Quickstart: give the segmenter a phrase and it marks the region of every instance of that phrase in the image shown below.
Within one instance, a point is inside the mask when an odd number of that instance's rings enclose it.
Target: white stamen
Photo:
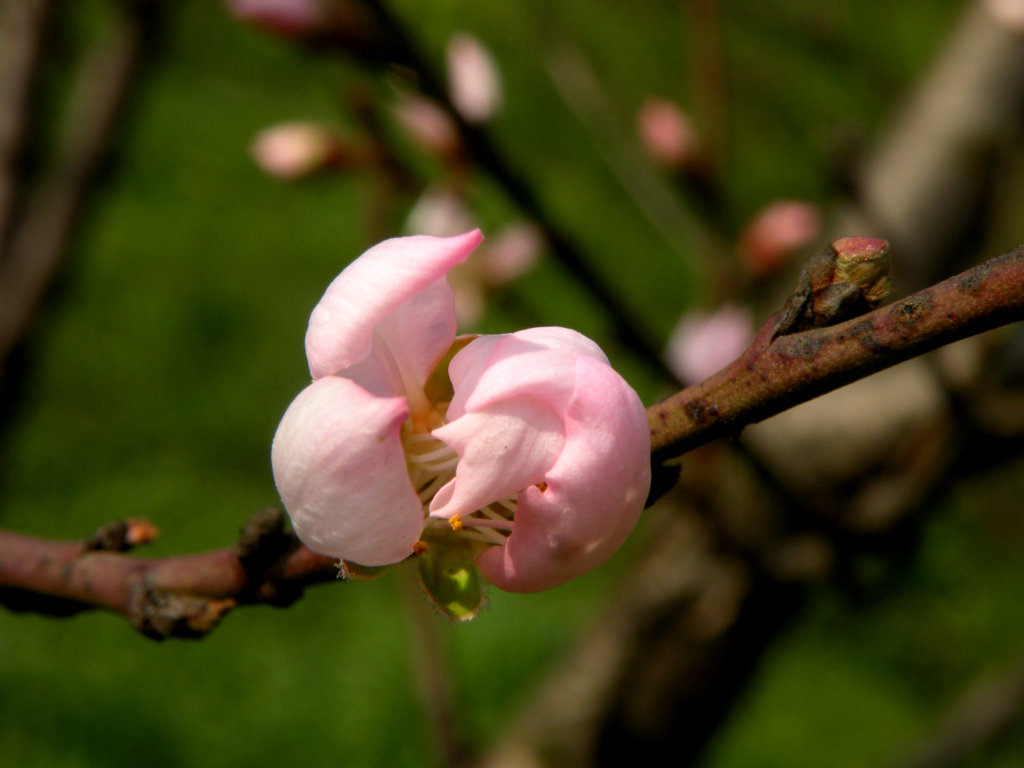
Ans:
[[[464,528],[455,535],[489,544],[502,545],[506,543],[508,537],[492,529],[479,527]]]
[[[404,446],[410,480],[423,507],[426,526],[447,528],[452,535],[489,545],[505,545],[514,527],[513,518],[517,508],[517,498],[498,500],[465,516],[459,515],[444,521],[429,516],[429,506],[438,492],[455,477],[459,458],[457,451],[422,429],[429,420],[444,423],[437,406],[434,410],[419,414],[409,420],[403,428],[402,441]]]
[[[506,515],[493,509],[493,504],[481,509],[478,512],[491,520],[504,523],[511,527],[511,519]],[[511,505],[510,511],[514,512],[515,509],[515,505]]]
[[[469,516],[462,518],[464,527],[493,528],[511,530],[513,526],[513,522],[506,519],[497,520],[493,519],[482,519]]]

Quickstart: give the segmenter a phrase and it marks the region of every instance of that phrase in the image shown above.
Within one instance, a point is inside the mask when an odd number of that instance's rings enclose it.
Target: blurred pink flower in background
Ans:
[[[272,449],[273,476],[299,538],[314,551],[367,566],[388,565],[454,540],[471,547],[482,576],[505,590],[527,592],[554,587],[601,564],[617,550],[635,524],[646,500],[650,478],[649,433],[645,411],[634,390],[613,370],[597,345],[577,332],[562,328],[536,328],[509,334],[457,340],[453,295],[444,275],[479,245],[483,236],[476,230],[453,237],[412,236],[384,241],[362,254],[333,281],[311,315],[305,346],[313,381],[290,405],[277,430]]]
[[[412,207],[403,227],[405,231],[432,235],[438,237],[449,237],[476,227],[475,219],[464,202],[463,197],[450,187],[441,185],[435,185],[427,188]]]
[[[230,13],[239,20],[284,37],[302,37],[319,32],[329,26],[332,18],[329,8],[324,0],[227,0],[226,4]]]
[[[395,118],[409,136],[426,151],[442,159],[449,160],[458,155],[461,145],[457,129],[450,116],[435,102],[423,97],[402,92],[392,109]]]
[[[500,71],[492,55],[475,36],[464,33],[453,35],[446,49],[449,94],[454,106],[467,121],[475,123],[483,122],[493,117],[500,107],[502,99],[502,88]]]
[[[313,122],[292,122],[269,127],[257,134],[250,146],[250,152],[258,167],[270,176],[284,180],[295,180],[337,166],[342,158],[343,152],[338,135],[329,127]]]
[[[697,129],[691,118],[671,101],[656,97],[649,97],[642,105],[637,115],[637,130],[642,144],[650,156],[659,164],[674,170],[682,169],[693,161],[699,151],[699,139]]]
[[[495,291],[526,272],[536,263],[544,247],[544,238],[538,226],[520,219],[508,224],[482,244],[474,258],[454,267],[448,277],[454,291],[455,310],[459,325],[472,326],[479,320],[485,311],[488,294]],[[414,206],[407,219],[404,229],[408,232],[420,232],[442,237],[450,236],[477,226],[476,222],[460,195],[448,188],[436,186],[427,189]]]
[[[822,219],[818,206],[802,200],[781,200],[769,204],[754,216],[740,236],[739,250],[749,271],[757,278],[769,276],[784,266],[792,255],[818,238],[822,231]]]
[[[689,385],[703,380],[722,369],[738,357],[747,347],[752,339],[754,330],[751,314],[748,309],[727,303],[713,312],[693,310],[683,315],[671,333],[666,349],[666,361],[673,373],[685,384]]]
[[[487,242],[486,258],[480,260],[479,273],[488,285],[499,286],[523,274],[535,264],[544,246],[544,239],[540,229],[535,225],[522,219],[506,225]]]

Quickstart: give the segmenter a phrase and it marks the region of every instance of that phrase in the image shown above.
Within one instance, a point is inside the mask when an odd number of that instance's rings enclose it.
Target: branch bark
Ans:
[[[738,433],[744,426],[766,418],[846,384],[949,343],[1024,318],[1024,245],[910,296],[840,324],[772,339],[782,313],[775,314],[760,330],[746,352],[728,367],[701,383],[691,386],[648,409],[652,438],[652,455],[656,467],[716,438]]]
[[[134,543],[127,537],[125,546],[111,546],[105,534],[109,527],[86,540],[57,541],[0,531],[0,603],[11,609],[66,616],[91,608],[102,608],[124,616],[141,633],[153,639],[202,637],[212,630],[227,612],[237,605],[261,603],[283,606],[294,602],[308,584],[337,580],[339,575],[337,561],[311,552],[286,530],[283,511],[270,508],[257,513],[248,522],[235,546],[197,554],[152,559],[138,558],[110,549],[126,549]]]

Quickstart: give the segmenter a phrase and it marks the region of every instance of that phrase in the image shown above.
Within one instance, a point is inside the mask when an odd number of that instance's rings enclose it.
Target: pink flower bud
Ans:
[[[482,279],[490,286],[500,286],[514,279],[527,271],[536,263],[544,246],[544,238],[536,225],[526,221],[517,221],[506,226],[489,241],[485,258],[481,260]]]
[[[764,277],[772,274],[782,267],[792,254],[815,240],[822,232],[822,221],[817,205],[797,200],[782,200],[770,204],[760,211],[749,223],[740,238],[739,249],[750,272],[756,277]]]
[[[650,97],[643,104],[637,116],[637,130],[643,146],[652,158],[661,165],[674,170],[682,169],[691,163],[699,151],[699,141],[697,129],[690,117],[672,102],[662,98]]]
[[[321,124],[302,122],[293,122],[270,127],[257,134],[250,147],[251,154],[257,165],[268,175],[285,180],[298,179],[329,168],[338,160],[340,149],[336,133]]]
[[[422,233],[440,237],[447,237],[464,232],[476,226],[473,217],[462,198],[454,190],[440,186],[430,186],[419,198],[410,212],[404,226],[405,231]]]
[[[461,146],[457,129],[448,114],[434,102],[418,96],[402,95],[392,109],[396,119],[410,137],[424,149],[434,155],[446,160],[456,157]]]
[[[463,33],[452,36],[446,51],[448,70],[449,91],[452,102],[461,115],[468,121],[477,123],[486,121],[496,113],[500,106],[502,98],[502,89],[499,69],[491,54],[478,39],[471,35]]]
[[[666,348],[666,361],[675,375],[685,384],[692,384],[703,380],[720,370],[737,358],[747,347],[752,339],[754,330],[751,315],[747,309],[733,305],[725,305],[713,312],[691,311],[682,316],[673,330]]]
[[[329,26],[331,19],[330,10],[324,0],[227,0],[227,6],[230,13],[239,20],[283,37],[294,38],[305,37],[319,32]]]

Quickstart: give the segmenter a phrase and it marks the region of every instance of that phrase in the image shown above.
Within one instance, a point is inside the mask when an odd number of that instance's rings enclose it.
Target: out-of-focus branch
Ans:
[[[446,88],[399,20],[382,0],[363,0],[390,42],[389,49],[399,64],[409,67],[415,74],[418,86],[424,94],[439,103],[455,125],[467,153],[476,165],[493,179],[516,205],[542,229],[554,257],[603,309],[620,341],[667,381],[677,380],[663,360],[657,344],[652,341],[653,336],[637,325],[633,313],[622,303],[610,280],[597,273],[571,235],[547,213],[545,206],[529,183],[505,158],[485,128],[467,121],[453,104]]]
[[[851,382],[951,342],[1024,318],[1024,245],[1016,249],[908,297],[841,324],[773,338],[781,315],[774,316],[761,328],[748,350],[731,365],[703,382],[690,387],[649,408],[654,462],[659,465],[714,439],[739,432],[743,426],[761,420]]]
[[[19,2],[6,2],[0,9],[0,254],[4,249],[24,176],[23,153],[31,119],[32,102],[29,95],[37,77],[43,44],[54,0],[23,0]]]
[[[636,206],[670,249],[696,274],[709,271],[706,260],[698,260],[697,255],[687,243],[697,234],[701,234],[704,224],[686,209],[671,187],[644,158],[632,137],[619,125],[616,112],[585,56],[577,47],[561,40],[553,45],[545,61],[550,80],[566,105],[593,135],[595,144],[608,165]]]
[[[72,86],[70,99],[56,156],[31,192],[0,262],[0,367],[25,333],[36,309],[54,279],[74,229],[108,152],[117,122],[147,46],[152,44],[159,20],[160,5],[154,0],[131,0],[120,5],[122,12],[110,33],[95,43]]]
[[[113,526],[124,533],[113,538],[119,543],[111,546],[109,529],[82,541],[55,541],[0,531],[0,603],[14,610],[69,615],[92,608],[102,608],[122,615],[143,634],[154,639],[202,637],[216,626],[225,613],[238,604],[266,603],[286,606],[298,598],[306,585],[338,579],[337,560],[315,554],[299,543],[292,533],[286,531],[283,512],[270,508],[251,517],[234,547],[191,555],[153,559],[136,558],[119,551],[152,537],[151,527],[141,522]]]

